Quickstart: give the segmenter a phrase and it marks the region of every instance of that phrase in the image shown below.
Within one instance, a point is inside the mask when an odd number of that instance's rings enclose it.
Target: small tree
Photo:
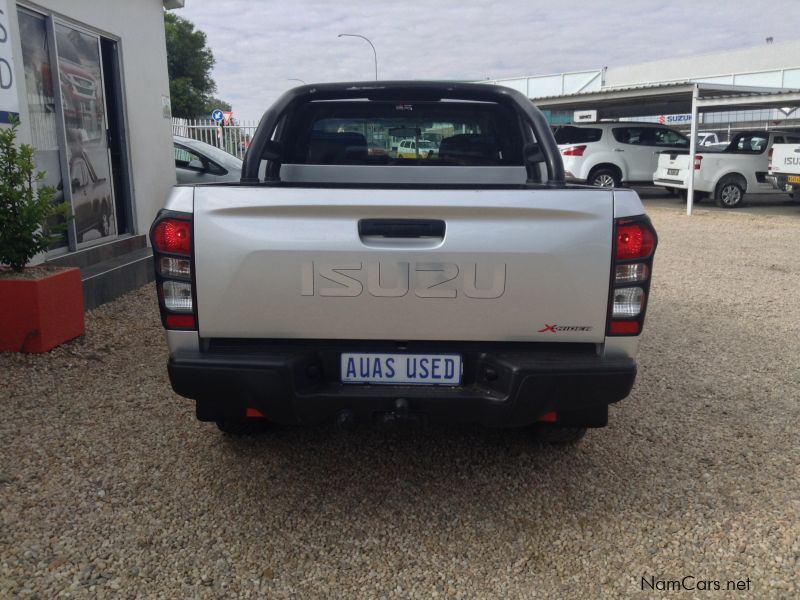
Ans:
[[[164,12],[168,70],[172,113],[174,117],[187,118],[196,118],[206,113],[206,107],[216,89],[216,85],[211,74],[215,62],[212,51],[208,48],[206,34],[200,30],[197,30],[192,22],[169,12]]]
[[[16,141],[18,122],[12,121],[11,127],[0,128],[0,264],[8,264],[14,272],[21,272],[29,261],[37,254],[46,250],[54,240],[53,233],[64,230],[65,224],[45,230],[45,221],[50,217],[56,215],[66,215],[68,210],[65,204],[57,206],[51,203],[56,191],[51,187],[34,185],[44,179],[44,173],[35,171],[33,158],[34,150],[31,146],[24,144],[17,146]]]

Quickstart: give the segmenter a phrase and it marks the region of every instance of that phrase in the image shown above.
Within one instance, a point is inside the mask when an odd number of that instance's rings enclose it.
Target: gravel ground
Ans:
[[[650,212],[661,236],[652,299],[640,357],[640,376],[631,397],[612,408],[609,428],[592,431],[576,447],[558,448],[535,446],[524,433],[448,428],[387,434],[368,430],[342,436],[331,429],[283,429],[265,437],[232,440],[194,419],[192,405],[171,393],[164,368],[166,350],[150,285],[87,315],[87,335],[44,356],[0,354],[0,398],[5,414],[0,430],[0,595],[131,597],[535,598],[625,596],[641,594],[641,578],[713,580],[749,580],[749,592],[683,592],[680,597],[799,597],[800,545],[800,407],[799,208],[795,214],[775,216],[702,209],[688,220],[676,206],[659,205]]]

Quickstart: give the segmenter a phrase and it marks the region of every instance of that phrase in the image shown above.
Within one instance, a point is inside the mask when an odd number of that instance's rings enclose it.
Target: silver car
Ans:
[[[214,183],[232,181],[239,181],[241,176],[242,161],[221,149],[194,139],[180,136],[173,136],[176,174],[178,184]]]

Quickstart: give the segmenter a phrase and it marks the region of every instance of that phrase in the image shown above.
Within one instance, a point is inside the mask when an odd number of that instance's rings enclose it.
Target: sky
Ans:
[[[585,0],[510,0],[494,2],[469,0],[215,0],[186,0],[186,7],[175,11],[205,32],[216,60],[213,76],[218,86],[216,96],[231,103],[236,118],[255,121],[285,90],[300,84],[293,77],[309,83],[372,80],[375,75],[372,49],[365,40],[350,37],[338,38],[339,32],[366,35],[376,47],[379,79],[440,79],[473,80],[547,74],[626,65],[653,60],[737,49],[765,43],[766,36],[773,36],[775,43],[800,39],[800,3],[796,0]]]

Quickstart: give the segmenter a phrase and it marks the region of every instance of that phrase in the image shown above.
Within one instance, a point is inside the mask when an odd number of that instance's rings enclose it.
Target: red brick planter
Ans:
[[[82,286],[79,269],[50,267],[42,270],[45,274],[13,276],[4,271],[0,277],[0,351],[45,352],[64,342],[84,334],[84,312]],[[27,270],[40,269],[36,267]]]

